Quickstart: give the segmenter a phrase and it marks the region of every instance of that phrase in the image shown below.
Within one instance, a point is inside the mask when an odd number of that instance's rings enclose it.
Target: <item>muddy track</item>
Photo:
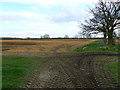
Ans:
[[[118,53],[102,53],[98,52],[100,53],[72,53],[60,54],[53,57],[48,57],[46,61],[41,65],[40,66],[42,69],[43,70],[39,69],[33,76],[33,78],[28,81],[24,87],[31,88],[114,88],[118,87],[118,85],[116,81],[114,80],[111,72],[106,66],[107,62],[109,62],[110,59],[113,60],[117,57],[118,57]],[[46,67],[48,67],[47,69],[43,69]],[[58,62],[54,63],[55,61],[55,60]],[[53,63],[56,65],[52,65]]]

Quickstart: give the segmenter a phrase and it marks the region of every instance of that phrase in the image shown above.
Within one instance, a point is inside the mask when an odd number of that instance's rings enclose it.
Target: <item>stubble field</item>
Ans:
[[[70,52],[76,48],[90,43],[97,40],[98,39],[52,39],[54,40],[46,39],[46,40],[44,39],[42,40],[3,40],[2,43],[2,55],[23,55],[27,56],[25,55],[29,56],[30,55],[39,56],[52,55],[57,53]]]

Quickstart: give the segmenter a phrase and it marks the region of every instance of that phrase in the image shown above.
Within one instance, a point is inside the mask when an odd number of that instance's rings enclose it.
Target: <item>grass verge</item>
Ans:
[[[97,51],[98,52],[105,51],[118,52],[119,45],[118,44],[112,45],[114,46],[109,47],[106,45],[105,45],[103,40],[99,40],[97,41],[93,41],[95,42],[82,46],[84,47],[79,47],[74,50],[76,52],[92,52]]]
[[[113,77],[118,84],[120,85],[120,82],[118,82],[119,77],[118,76],[118,62],[109,62],[108,65],[108,67],[112,73]]]
[[[47,70],[57,67],[57,64],[60,63],[60,60],[55,58],[39,57],[32,57],[16,56],[3,56],[2,65],[3,65],[2,68],[2,88],[20,88],[25,85],[28,80],[29,80],[31,76],[37,72],[49,71]]]
[[[3,56],[2,65],[2,88],[18,88],[22,86],[28,79],[31,74],[32,76],[32,74],[35,70],[37,67],[37,65],[35,65],[35,61],[37,60],[41,60],[41,58],[38,59],[38,57],[31,57],[15,56]]]

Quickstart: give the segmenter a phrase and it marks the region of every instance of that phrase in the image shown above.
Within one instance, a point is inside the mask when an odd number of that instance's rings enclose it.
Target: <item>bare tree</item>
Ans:
[[[82,31],[79,31],[78,34],[79,38],[84,38]]]
[[[85,24],[82,23],[82,28],[87,31],[94,31],[103,32],[105,41],[106,43],[106,38],[108,35],[108,44],[111,45],[113,44],[113,36],[114,30],[116,30],[120,24],[120,2],[116,1],[118,2],[108,1],[104,1],[100,0],[96,5],[94,9],[90,9],[90,12],[93,16],[93,18],[89,18],[91,19],[84,21],[87,23]]]
[[[78,34],[79,37],[82,38],[91,38],[92,36],[91,35],[92,33],[88,31],[84,30],[83,31],[79,31]]]
[[[64,38],[67,39],[70,37],[67,35],[65,35]]]
[[[45,36],[41,36],[46,39],[50,38],[50,35],[48,34],[43,35]]]

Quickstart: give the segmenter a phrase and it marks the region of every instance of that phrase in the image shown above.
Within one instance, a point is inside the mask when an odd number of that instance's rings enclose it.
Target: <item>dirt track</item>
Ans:
[[[117,82],[113,79],[111,71],[109,69],[106,64],[111,61],[116,61],[117,63],[118,58],[118,54],[116,53],[102,53],[98,52],[100,53],[69,53],[59,54],[53,57],[48,57],[44,60],[42,64],[37,63],[35,64],[40,66],[40,67],[38,71],[34,74],[24,87],[31,88],[103,88],[118,87]]]

